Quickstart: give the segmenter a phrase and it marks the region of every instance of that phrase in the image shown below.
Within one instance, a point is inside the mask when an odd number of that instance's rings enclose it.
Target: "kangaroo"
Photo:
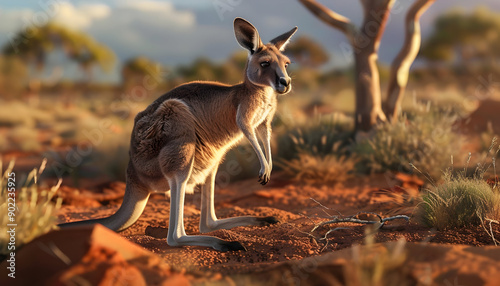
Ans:
[[[200,235],[186,235],[183,219],[185,193],[193,193],[194,187],[201,184],[201,215],[199,227],[201,234],[220,229],[228,229],[239,226],[262,226],[279,222],[275,217],[260,217],[248,216],[218,219],[214,207],[214,187],[216,174],[219,164],[228,150],[244,137],[248,139],[256,153],[260,163],[259,182],[263,185],[269,181],[272,165],[270,141],[272,120],[276,110],[277,94],[287,94],[291,89],[291,79],[288,75],[286,69],[290,61],[282,52],[293,34],[297,31],[297,27],[273,39],[267,44],[263,44],[256,28],[250,22],[238,17],[234,21],[234,31],[237,42],[249,52],[244,82],[232,86],[214,82],[196,81],[178,86],[160,97],[135,117],[129,150],[130,159],[126,174],[126,189],[122,205],[115,214],[105,218],[62,224],[60,226],[86,225],[99,223],[115,231],[122,231],[135,223],[142,213],[149,197],[152,192],[170,192],[170,212],[167,242],[170,246],[193,245],[211,247],[220,251],[246,250],[242,244],[236,241],[226,241],[212,236]],[[262,142],[263,151],[258,139]]]

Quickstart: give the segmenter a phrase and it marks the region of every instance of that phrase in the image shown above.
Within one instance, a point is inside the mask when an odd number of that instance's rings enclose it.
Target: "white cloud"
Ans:
[[[105,18],[106,17],[111,13],[111,8],[108,6],[104,4],[95,3],[93,4],[84,4],[78,7],[79,10],[86,14],[95,19]]]
[[[111,11],[110,7],[104,4],[84,4],[78,7],[68,2],[59,1],[55,1],[53,5],[41,5],[35,9],[17,9],[4,10],[0,9],[0,32],[10,33],[14,33],[29,26],[43,25],[50,21],[52,21],[60,23],[67,27],[75,29],[82,30],[89,28],[95,19],[100,19],[109,16]]]
[[[104,4],[85,4],[79,7],[76,7],[72,4],[68,2],[60,2],[56,9],[54,13],[53,21],[61,23],[70,28],[77,29],[81,30],[89,28],[92,24],[94,20],[104,18],[110,15],[111,11],[110,7]]]
[[[142,1],[126,1],[121,4],[115,12],[118,14],[125,11],[133,11],[136,18],[146,19],[150,16],[156,20],[160,20],[161,23],[167,23],[170,25],[177,27],[192,27],[196,22],[195,16],[192,12],[176,10],[173,4],[169,2],[164,2],[149,0]],[[162,19],[158,19],[159,16]]]
[[[185,10],[178,10],[171,2],[147,1],[119,2],[108,17],[96,20],[88,30],[95,38],[111,47],[122,60],[138,55],[145,55],[157,61],[163,62],[176,63],[190,61],[203,53],[220,52],[220,49],[214,49],[214,42],[227,38],[228,32],[220,26],[197,25],[195,13]],[[232,31],[228,35],[232,38]],[[231,25],[226,28],[230,31]]]

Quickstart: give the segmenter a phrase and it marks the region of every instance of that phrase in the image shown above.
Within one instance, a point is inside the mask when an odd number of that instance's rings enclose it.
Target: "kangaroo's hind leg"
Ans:
[[[170,246],[179,246],[190,245],[211,247],[220,251],[227,251],[246,250],[238,241],[229,242],[212,236],[186,235],[183,219],[184,207],[184,202],[186,190],[186,186],[192,171],[194,150],[190,158],[185,158],[190,160],[190,164],[183,169],[177,171],[175,175],[167,177],[170,185],[171,191],[170,202],[171,200],[168,234],[167,241]]]
[[[214,190],[217,167],[212,172],[208,177],[204,185],[202,186],[201,203],[200,232],[204,233],[220,229],[228,229],[239,226],[263,226],[279,222],[276,218],[271,216],[267,217],[243,216],[223,219],[217,219],[215,212],[214,201]]]
[[[159,154],[158,161],[162,172],[169,184],[170,188],[170,214],[167,241],[170,246],[179,246],[190,245],[211,247],[219,251],[240,250],[246,249],[238,242],[233,242],[225,241],[215,237],[207,236],[187,235],[185,231],[183,219],[185,197],[187,185],[191,176],[193,169],[196,144],[195,124],[194,119],[189,109],[182,101],[176,100],[166,100],[159,108],[158,116],[161,116],[162,122],[161,130],[165,137],[165,144],[162,148]]]

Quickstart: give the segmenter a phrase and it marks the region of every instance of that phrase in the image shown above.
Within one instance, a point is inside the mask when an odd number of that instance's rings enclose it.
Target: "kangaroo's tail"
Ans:
[[[99,223],[112,230],[117,231],[122,231],[129,227],[136,222],[144,210],[150,194],[149,191],[141,189],[132,189],[132,185],[127,184],[123,202],[122,204],[116,213],[108,217],[74,222],[64,223],[57,225],[60,227],[87,226]]]

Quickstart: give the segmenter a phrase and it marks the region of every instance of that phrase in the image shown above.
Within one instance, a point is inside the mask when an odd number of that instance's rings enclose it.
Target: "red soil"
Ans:
[[[287,181],[278,174],[273,177],[269,186],[262,187],[254,180],[239,182],[222,189],[216,189],[216,211],[220,218],[243,215],[276,216],[281,223],[264,227],[240,227],[229,230],[220,230],[208,234],[228,240],[237,240],[246,247],[247,251],[229,252],[223,253],[204,247],[169,247],[166,242],[166,235],[168,227],[169,199],[161,195],[153,195],[138,223],[119,234],[162,257],[173,269],[199,273],[207,272],[229,274],[263,271],[277,263],[304,258],[337,251],[358,244],[363,244],[365,233],[365,226],[348,223],[319,227],[314,233],[309,233],[315,224],[325,221],[331,216],[340,214],[344,216],[353,215],[359,212],[374,212],[384,217],[399,214],[412,215],[414,208],[417,191],[422,182],[416,178],[405,175],[383,175],[353,179],[344,185],[328,186],[301,186]],[[375,236],[377,242],[397,241],[401,236],[410,242],[431,242],[443,244],[462,244],[474,246],[493,245],[493,240],[482,227],[469,228],[436,232],[420,225],[415,221],[394,220],[386,224]],[[80,201],[71,200],[73,192],[70,188],[62,188],[62,196],[74,205],[65,205],[60,214],[60,221],[73,221],[110,215],[120,206],[116,195],[124,192],[124,185],[116,183],[107,187],[106,195],[79,192]],[[186,233],[194,235],[198,234],[200,193],[186,197],[185,216]],[[327,240],[321,239],[329,229],[336,227],[346,227],[329,234]],[[494,236],[500,237],[500,226],[493,225]],[[321,207],[315,200],[330,209]]]

